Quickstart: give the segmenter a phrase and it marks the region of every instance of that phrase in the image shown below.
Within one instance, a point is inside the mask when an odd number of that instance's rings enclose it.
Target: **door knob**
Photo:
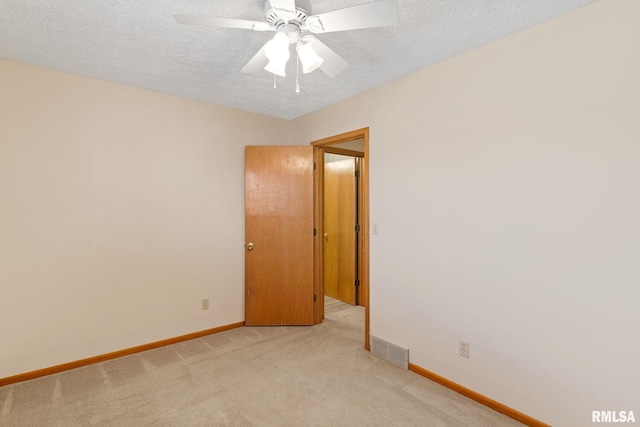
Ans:
[[[254,246],[253,243],[248,243],[247,246],[247,250],[251,251],[252,250]]]
[[[328,234],[326,233],[324,233],[324,239],[327,240],[328,240]]]

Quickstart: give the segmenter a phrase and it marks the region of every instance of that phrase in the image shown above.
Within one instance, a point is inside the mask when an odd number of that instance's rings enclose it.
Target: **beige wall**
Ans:
[[[244,178],[244,144],[288,143],[290,122],[25,65],[0,60],[0,344],[0,378],[244,320],[243,200]],[[201,298],[210,298],[210,310],[201,312]]]
[[[640,196],[640,25],[640,2],[636,0],[606,0],[409,76],[294,121],[294,136],[299,144],[359,128],[370,126],[371,220],[379,223],[379,234],[371,238],[371,333],[410,350],[410,361],[530,415],[557,426],[581,426],[591,424],[591,410],[634,410],[640,415],[638,392],[640,381],[638,329],[640,325]],[[458,357],[458,339],[470,340],[470,360]]]

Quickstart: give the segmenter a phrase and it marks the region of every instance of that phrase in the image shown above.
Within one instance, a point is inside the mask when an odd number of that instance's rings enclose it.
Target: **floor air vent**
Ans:
[[[402,348],[376,337],[371,334],[371,353],[388,361],[395,365],[408,370],[409,354],[409,350]]]

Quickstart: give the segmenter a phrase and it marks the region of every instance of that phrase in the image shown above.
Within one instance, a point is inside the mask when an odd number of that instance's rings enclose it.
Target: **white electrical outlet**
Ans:
[[[201,304],[202,310],[208,310],[209,308],[209,298],[204,298],[206,299],[202,299]]]
[[[470,345],[469,341],[463,340],[459,340],[459,355],[466,358],[469,358],[470,352]]]

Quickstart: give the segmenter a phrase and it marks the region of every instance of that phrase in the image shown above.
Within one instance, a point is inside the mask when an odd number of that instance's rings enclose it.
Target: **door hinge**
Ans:
[[[360,170],[356,170],[355,173],[355,177],[358,178],[360,177]]]
[[[360,286],[360,281],[361,280],[357,279],[356,278],[355,283],[356,291]]]
[[[355,231],[356,233],[360,232],[360,225],[358,224],[356,225],[355,226]]]
[[[314,238],[317,234],[317,229],[315,228],[314,227],[313,232]]]
[[[316,302],[317,302],[317,296],[315,293],[313,296],[313,301]]]
[[[314,162],[313,165],[313,170],[316,170],[316,162]]]

